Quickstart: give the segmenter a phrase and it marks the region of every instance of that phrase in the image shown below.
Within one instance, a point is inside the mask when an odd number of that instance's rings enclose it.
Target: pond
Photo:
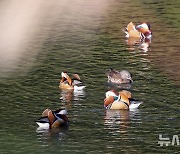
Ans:
[[[172,141],[174,134],[180,138],[179,125],[180,121],[179,104],[180,73],[179,68],[179,43],[180,37],[179,6],[180,2],[174,0],[170,1],[166,1],[162,0],[157,2],[152,0],[145,1],[119,0],[93,0],[89,1],[77,0],[72,1],[66,0],[46,2],[42,0],[32,1],[16,1],[2,0],[0,3],[0,26],[1,34],[0,39],[1,43],[0,48],[0,86],[1,106],[0,153],[119,153],[178,153],[179,145],[170,143],[169,146],[160,146],[159,142],[159,135],[168,138]],[[105,110],[103,105],[106,91],[113,88],[107,84],[107,80],[106,71],[110,68],[114,68],[118,70],[126,69],[130,71],[134,82],[130,87],[116,87],[117,90],[128,89],[132,94],[134,98],[143,102],[137,110],[129,111]],[[69,128],[57,130],[47,130],[39,131],[37,125],[34,121],[40,118],[42,111],[47,108],[54,110],[61,108],[67,109],[70,123]],[[131,21],[138,24],[145,21],[150,23],[153,34],[152,42],[148,42],[148,46],[126,40],[124,32],[121,30]],[[87,87],[81,93],[67,93],[59,89],[59,83],[62,71],[66,71],[70,73],[78,73]]]

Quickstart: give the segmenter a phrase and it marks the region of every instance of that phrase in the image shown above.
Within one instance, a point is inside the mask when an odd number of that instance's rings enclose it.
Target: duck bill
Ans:
[[[133,81],[130,77],[130,83],[133,83]]]

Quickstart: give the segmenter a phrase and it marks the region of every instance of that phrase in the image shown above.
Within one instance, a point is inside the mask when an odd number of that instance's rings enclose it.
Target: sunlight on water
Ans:
[[[41,21],[40,19],[41,15],[39,13],[41,9],[41,5],[42,1],[36,1],[35,3],[31,1],[7,1],[5,2],[4,3],[4,7],[0,12],[0,22],[1,22],[0,26],[1,34],[0,38],[1,44],[0,48],[1,52],[0,60],[1,68],[1,74],[7,71],[13,71],[18,65],[22,59],[23,55],[27,52],[28,44],[29,46],[28,42],[36,37],[36,30],[39,25]],[[26,58],[32,58],[28,56],[27,56]],[[34,51],[30,51],[28,52],[32,52]],[[6,76],[5,74],[2,75]],[[27,54],[30,55],[32,54]]]
[[[86,19],[79,16],[86,15],[90,16],[95,17],[105,11],[107,2],[105,3],[101,1],[96,1],[94,0],[90,2],[82,1],[77,0],[70,3],[69,4],[69,0],[55,1],[57,3],[47,2],[40,0],[35,1],[23,0],[17,1],[8,1],[2,2],[0,13],[0,28],[1,32],[0,39],[1,44],[0,47],[1,52],[0,55],[0,74],[2,77],[6,77],[12,73],[17,71],[19,69],[19,65],[25,65],[21,69],[21,73],[32,67],[34,61],[38,53],[44,42],[48,38],[48,34],[45,30],[51,30],[55,20],[57,20],[59,15],[67,21],[73,27],[68,27],[64,24],[61,28],[65,31],[69,29],[66,28],[73,28],[74,24],[73,26],[74,20],[78,22],[75,24],[82,24],[86,25],[93,24],[94,20],[89,23],[86,23]],[[43,38],[37,35],[44,35]],[[67,14],[72,13],[70,16]],[[101,7],[98,6],[101,4]],[[46,33],[45,35],[42,33]]]

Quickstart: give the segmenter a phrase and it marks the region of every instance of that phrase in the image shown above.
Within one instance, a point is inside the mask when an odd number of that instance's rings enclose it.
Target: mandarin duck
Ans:
[[[126,30],[122,30],[126,33],[126,37],[128,38],[132,37],[133,38],[139,38],[143,39],[148,38],[149,40],[152,36],[152,33],[150,29],[150,24],[146,23],[143,23],[139,25],[135,26],[136,25],[132,22],[130,22],[125,29]]]
[[[119,110],[124,109],[137,109],[142,102],[136,100],[132,98],[132,96],[130,92],[126,90],[123,90],[118,93],[116,91],[112,90],[106,92],[106,98],[104,100],[104,107],[107,109],[115,109]]]
[[[69,90],[74,90],[76,91],[84,89],[86,87],[81,80],[78,74],[73,74],[72,77],[73,75],[72,79],[66,72],[62,72],[61,74],[61,78],[59,86],[59,88]]]
[[[41,117],[38,120],[34,121],[38,124],[39,128],[44,129],[59,128],[63,126],[68,126],[69,122],[69,121],[66,115],[67,115],[67,111],[63,109],[58,109],[60,110],[53,111],[49,109],[45,109],[43,112]]]

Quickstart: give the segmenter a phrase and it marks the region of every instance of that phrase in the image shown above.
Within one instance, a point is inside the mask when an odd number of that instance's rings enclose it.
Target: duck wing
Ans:
[[[49,121],[48,116],[43,116],[45,117],[41,117],[37,120],[35,122],[45,123],[49,123]]]
[[[78,80],[81,81],[80,76],[77,74],[73,74],[73,77]]]
[[[77,90],[78,91],[84,89],[86,87],[84,83],[82,81],[78,80],[73,80],[74,90],[76,91]]]
[[[122,80],[122,76],[121,76],[120,72],[114,69],[110,69],[109,73],[108,71],[107,74],[109,81],[115,82],[119,80]]]
[[[127,31],[130,32],[132,30],[136,30],[135,26],[133,22],[130,22],[127,26]]]
[[[39,119],[35,121],[40,128],[44,129],[48,129],[50,125],[50,124],[49,120],[47,116],[43,116],[45,117],[40,117]]]
[[[55,120],[57,120],[62,124],[60,125],[65,125],[69,123],[69,121],[66,115],[59,114],[55,114],[55,116],[57,119]]]
[[[139,101],[135,99],[130,98],[132,99],[129,99],[130,103],[129,109],[131,110],[136,109],[144,102],[140,101]]]
[[[111,68],[106,74],[111,77],[116,76],[118,76],[118,73],[120,76],[120,72],[116,70]]]
[[[82,81],[78,80],[73,80],[73,85],[79,85],[83,84]]]

